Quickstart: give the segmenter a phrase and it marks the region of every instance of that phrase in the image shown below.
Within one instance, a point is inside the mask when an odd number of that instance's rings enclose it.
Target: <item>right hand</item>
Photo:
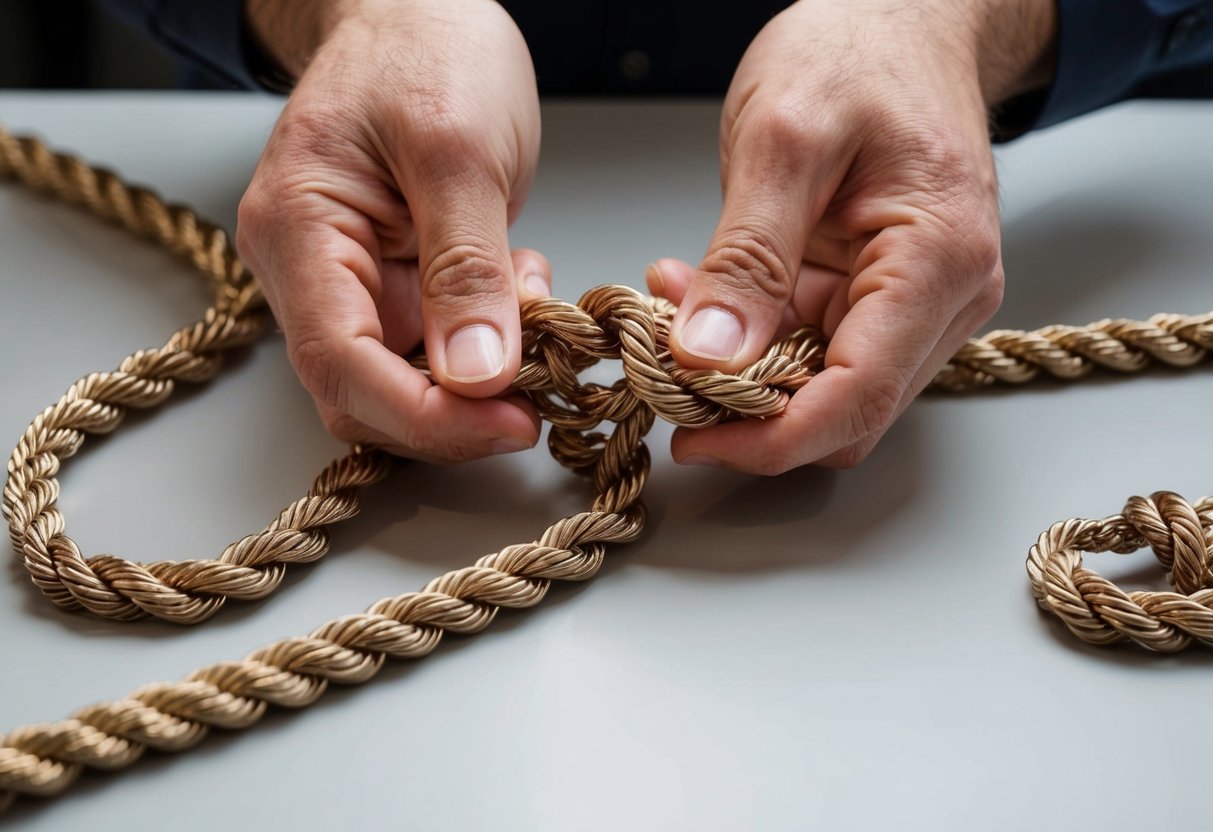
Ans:
[[[724,105],[721,140],[723,211],[700,268],[674,260],[661,260],[649,274],[652,289],[680,306],[669,336],[670,352],[682,367],[736,372],[760,358],[777,332],[805,323],[819,327],[830,339],[822,371],[794,394],[783,413],[765,420],[740,420],[698,429],[680,428],[673,434],[672,453],[682,463],[721,464],[752,473],[776,474],[807,463],[847,468],[863,460],[895,420],[963,343],[995,313],[1003,291],[997,183],[988,130],[988,107],[1049,82],[1057,17],[1051,0],[801,0],[773,18],[754,40],[738,67]]]
[[[256,276],[286,338],[290,359],[331,433],[346,441],[375,443],[403,456],[454,462],[531,447],[539,440],[539,416],[523,397],[504,397],[521,361],[519,302],[550,293],[550,268],[538,251],[510,250],[506,229],[519,212],[537,164],[540,128],[534,72],[525,42],[511,18],[491,0],[249,0],[252,29],[273,58],[300,79],[274,129],[240,208],[237,241],[241,255]],[[402,359],[423,340],[435,384]]]

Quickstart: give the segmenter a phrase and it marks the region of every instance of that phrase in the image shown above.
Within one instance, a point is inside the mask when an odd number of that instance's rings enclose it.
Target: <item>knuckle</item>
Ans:
[[[445,249],[429,263],[422,281],[423,294],[426,301],[448,302],[452,299],[464,302],[477,303],[500,297],[508,288],[504,273],[498,260],[488,255],[484,248],[476,245],[460,244]]]
[[[813,115],[803,106],[794,101],[786,100],[767,108],[757,119],[756,126],[761,142],[775,152],[796,157],[802,157],[824,149],[830,140],[830,133],[820,121],[819,116]]]
[[[251,229],[260,222],[265,213],[265,209],[268,202],[257,180],[255,178],[239,201],[237,211],[237,224],[238,234],[242,231]]]
[[[332,340],[324,337],[300,338],[289,348],[290,360],[305,388],[319,401],[325,405],[343,412],[348,408],[348,387],[345,381],[340,358]]]
[[[1000,261],[996,266],[992,273],[979,293],[976,300],[977,310],[980,320],[980,325],[989,321],[999,309],[1003,300],[1005,288],[1005,273]]]
[[[762,232],[751,228],[736,231],[726,235],[723,244],[718,246],[703,262],[701,269],[741,293],[750,294],[756,291],[768,298],[783,303],[790,300],[793,288],[791,274],[778,254],[772,239]]]
[[[927,197],[927,204],[937,211],[969,224],[983,223],[987,231],[997,232],[997,178],[992,157],[988,151],[978,150],[950,118],[938,113],[930,112],[871,123],[881,126],[879,136],[870,140],[879,143],[889,174],[905,180],[905,186],[918,190]]]
[[[265,219],[272,209],[272,202],[260,187],[255,182],[245,193],[239,203],[237,211],[236,244],[241,256],[247,258],[249,253],[254,251],[265,237]]]
[[[404,107],[408,122],[414,130],[432,136],[446,136],[456,139],[467,136],[478,130],[476,120],[471,117],[470,109],[461,102],[459,96],[449,83],[445,83],[440,79],[422,79],[408,87],[403,94]]]
[[[974,273],[982,276],[991,275],[997,271],[1001,271],[1001,243],[999,230],[997,224],[981,222],[970,234],[967,241],[969,253]]]
[[[344,110],[333,106],[333,100],[310,98],[308,99],[295,99],[277,127],[284,134],[283,139],[291,139],[306,144],[310,150],[318,150],[335,146],[338,137],[344,134],[347,124]],[[354,89],[344,89],[342,93],[354,92]]]
[[[903,116],[871,123],[881,125],[881,142],[896,154],[903,164],[908,164],[910,169],[928,176],[940,177],[949,181],[965,179],[973,167],[971,155],[958,131],[952,127],[949,119],[932,117],[930,113],[920,113],[909,117]]]
[[[238,257],[246,269],[253,274],[260,289],[266,300],[277,315],[282,312],[278,302],[280,293],[277,285],[281,278],[274,254],[275,242],[272,238],[273,230],[261,224],[255,222],[238,225],[234,241]]]
[[[332,96],[295,98],[289,101],[266,146],[263,163],[268,162],[276,171],[288,171],[302,162],[321,160],[344,163],[355,143],[357,119],[350,114],[358,109],[350,104],[364,94],[352,88],[333,91]]]

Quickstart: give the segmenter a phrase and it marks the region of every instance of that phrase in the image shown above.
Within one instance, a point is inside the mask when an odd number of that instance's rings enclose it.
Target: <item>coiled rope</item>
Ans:
[[[657,416],[679,425],[706,426],[730,418],[774,417],[823,364],[826,340],[809,327],[774,345],[762,359],[736,376],[676,367],[666,347],[674,306],[622,286],[599,286],[574,305],[554,298],[523,305],[524,362],[515,382],[550,424],[549,447],[558,463],[592,479],[595,496],[588,510],[557,521],[532,542],[511,545],[431,581],[421,590],[378,601],[364,612],[325,623],[307,636],[283,639],[241,659],[207,666],[176,682],[148,684],[118,701],[89,705],[63,721],[23,726],[0,737],[0,811],[19,794],[47,796],[63,792],[86,767],[109,770],[130,766],[147,748],[177,752],[197,744],[211,728],[239,729],[255,724],[270,705],[298,708],[314,703],[330,683],[355,684],[372,678],[387,658],[420,658],[433,650],[446,632],[469,634],[485,629],[500,608],[525,608],[541,602],[553,581],[584,581],[598,572],[608,544],[633,541],[645,526],[641,493],[650,465],[644,438]],[[113,431],[130,408],[151,409],[166,401],[179,382],[195,384],[213,377],[226,354],[263,336],[270,320],[262,296],[223,230],[142,188],[127,185],[114,174],[0,128],[0,176],[84,208],[188,259],[209,281],[213,300],[202,319],[174,333],[161,348],[134,352],[114,370],[84,376],[34,419],[10,456],[2,503],[13,547],[37,587],[57,606],[124,621],[150,616],[182,624],[198,624],[230,600],[263,598],[279,586],[288,564],[318,560],[329,550],[327,527],[357,514],[359,489],[386,476],[390,458],[374,448],[356,447],[319,474],[307,495],[285,507],[265,528],[231,544],[216,559],[137,563],[109,555],[86,557],[65,531],[56,476],[63,461],[79,451],[87,435]],[[1190,503],[1170,492],[1131,498],[1122,513],[1103,520],[1064,520],[1042,534],[1028,556],[1028,571],[1035,598],[1081,638],[1100,645],[1126,639],[1158,652],[1179,650],[1194,640],[1213,645],[1213,497]],[[937,376],[932,386],[958,392],[1047,376],[1076,380],[1098,367],[1129,373],[1157,364],[1189,368],[1213,350],[1213,313],[1193,316],[1156,315],[1148,321],[1106,320],[1083,327],[1053,326],[1034,331],[995,331],[969,342]],[[1175,592],[1125,592],[1083,566],[1082,552],[1129,552],[1149,545],[1171,576]],[[603,359],[621,359],[625,377],[609,386],[580,382],[579,373]]]

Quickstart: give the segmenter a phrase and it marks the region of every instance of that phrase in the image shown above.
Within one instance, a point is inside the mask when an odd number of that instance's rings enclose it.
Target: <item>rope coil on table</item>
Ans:
[[[121,700],[87,706],[63,721],[24,726],[0,736],[0,811],[19,794],[49,796],[64,791],[84,768],[115,769],[130,765],[148,748],[174,752],[196,745],[211,727],[235,729],[253,725],[271,705],[300,708],[314,702],[331,682],[357,684],[372,678],[387,658],[418,658],[434,650],[446,631],[468,635],[486,628],[500,608],[525,608],[541,602],[552,582],[586,580],[598,572],[608,544],[634,541],[645,527],[641,494],[650,465],[644,438],[658,416],[679,425],[706,426],[728,418],[773,418],[823,364],[827,342],[809,327],[774,345],[761,360],[737,375],[681,369],[670,358],[667,339],[674,306],[621,286],[599,286],[574,305],[555,298],[523,305],[524,361],[515,382],[552,426],[548,445],[557,462],[592,479],[595,496],[589,510],[558,520],[533,542],[511,545],[431,581],[422,590],[384,599],[360,613],[325,623],[305,637],[283,639],[237,660],[207,666],[177,682],[148,684]],[[182,256],[209,278],[213,301],[201,320],[174,333],[161,348],[132,353],[116,370],[86,375],[34,419],[10,456],[2,503],[13,547],[38,587],[56,606],[125,621],[147,616],[190,625],[212,616],[226,601],[262,598],[278,588],[288,563],[316,561],[328,551],[327,527],[357,514],[359,489],[386,477],[391,460],[375,448],[356,447],[319,474],[307,495],[286,507],[264,528],[228,546],[216,559],[136,563],[111,555],[85,557],[70,537],[58,505],[58,469],[91,435],[113,431],[130,408],[151,409],[163,403],[180,383],[199,383],[214,377],[225,355],[262,337],[270,323],[263,298],[223,230],[110,173],[0,128],[0,175],[84,208]],[[1213,645],[1213,497],[1193,503],[1166,492],[1130,499],[1123,513],[1103,520],[1064,520],[1043,533],[1029,554],[1028,570],[1034,597],[1081,638],[1099,645],[1126,639],[1156,651],[1174,651],[1196,641]],[[1096,367],[1131,373],[1156,364],[1187,368],[1204,360],[1213,346],[1213,312],[1200,315],[1154,315],[1149,321],[1105,320],[1083,327],[1050,326],[1033,332],[1001,330],[970,341],[937,376],[932,387],[957,392],[1042,376],[1076,380]],[[1126,592],[1082,566],[1082,551],[1130,552],[1149,545],[1170,574],[1176,592]],[[579,374],[602,359],[620,359],[625,377],[610,386],[580,382]]]

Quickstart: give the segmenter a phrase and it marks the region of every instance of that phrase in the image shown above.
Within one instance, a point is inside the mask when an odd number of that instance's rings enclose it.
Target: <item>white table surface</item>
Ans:
[[[1055,519],[1118,513],[1126,497],[1167,487],[1193,498],[1210,492],[1210,374],[1199,371],[916,403],[864,466],[843,473],[807,469],[769,480],[671,464],[666,429],[655,432],[651,530],[641,543],[615,549],[596,581],[555,589],[539,609],[504,615],[483,635],[450,640],[427,660],[389,667],[370,685],[333,691],[307,712],[273,714],[249,732],[219,735],[180,757],[153,754],[122,775],[89,775],[57,802],[22,801],[6,820],[28,829],[697,829],[1188,829],[1207,817],[1208,649],[1170,657],[1086,647],[1034,606],[1023,567],[1027,546]],[[580,508],[587,490],[541,449],[451,469],[405,467],[368,495],[364,514],[337,530],[332,551],[319,565],[291,569],[282,590],[262,603],[234,603],[200,628],[110,622],[58,612],[31,585],[14,557],[0,584],[0,731],[188,672],[407,590],[508,543],[532,539],[549,521]],[[1082,119],[998,150],[1004,197],[1007,300],[995,324],[1016,327],[1213,308],[1213,105],[1137,103]],[[71,532],[89,554],[110,551],[141,560],[208,555],[262,525],[343,447],[324,433],[289,368],[280,339],[268,340],[211,385],[87,448],[65,468],[62,502]],[[545,104],[542,170],[511,242],[544,250],[554,263],[557,294],[572,299],[597,282],[642,283],[644,266],[663,254],[698,259],[719,212],[715,104]],[[32,417],[83,373],[111,368],[133,348],[156,345],[203,308],[198,281],[171,258],[77,212],[0,186],[0,435],[13,443]],[[281,102],[262,96],[167,94],[60,95],[0,93],[0,121],[101,162],[228,225]],[[1091,558],[1102,573],[1153,582],[1146,554]]]

